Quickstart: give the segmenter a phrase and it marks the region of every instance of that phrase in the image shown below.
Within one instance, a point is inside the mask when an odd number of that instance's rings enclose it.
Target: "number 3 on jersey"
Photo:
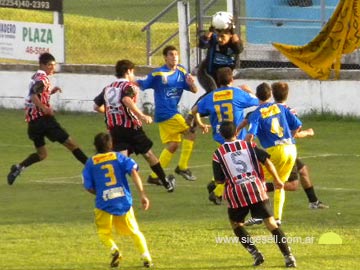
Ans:
[[[114,169],[112,165],[110,164],[104,164],[106,165],[102,165],[101,168],[102,170],[106,170],[107,172],[106,174],[105,172],[105,177],[110,178],[110,181],[106,182],[105,185],[107,186],[111,186],[116,185],[117,181],[116,177],[114,173]]]

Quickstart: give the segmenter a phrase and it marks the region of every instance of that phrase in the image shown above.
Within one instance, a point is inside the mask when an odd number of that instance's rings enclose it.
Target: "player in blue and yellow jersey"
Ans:
[[[224,139],[219,132],[219,126],[224,121],[230,121],[237,125],[243,121],[244,117],[244,109],[249,107],[256,106],[260,103],[255,96],[240,88],[233,87],[233,76],[232,69],[228,67],[224,67],[217,70],[217,81],[220,86],[221,87],[203,96],[192,108],[192,115],[195,115],[196,121],[200,128],[202,128],[204,132],[208,132],[207,125],[203,124],[201,120],[198,116],[201,115],[209,115],[212,131],[213,139],[219,144],[224,143]],[[220,204],[222,199],[222,195],[224,191],[224,184],[216,184],[213,180],[208,186],[209,196],[209,200],[216,204]],[[246,129],[237,137],[240,139],[244,139],[246,134]]]
[[[288,108],[280,104],[270,102],[271,94],[271,87],[266,83],[261,83],[256,89],[256,95],[260,101],[260,105],[249,117],[249,129],[245,139],[248,141],[252,141],[256,137],[258,138],[262,146],[271,156],[271,160],[274,164],[282,181],[285,183],[289,177],[296,160],[297,152],[294,137],[297,132],[301,129],[302,123]],[[281,222],[283,206],[285,201],[285,193],[284,189],[276,189],[274,195],[274,217],[280,225]],[[269,180],[273,179],[271,175],[265,170],[265,179]]]
[[[138,191],[144,211],[149,208],[149,201],[144,191],[141,179],[137,171],[138,166],[133,159],[129,158],[118,152],[112,152],[112,140],[110,135],[106,133],[100,133],[95,136],[94,143],[97,154],[88,159],[82,172],[84,188],[95,195],[95,221],[99,238],[111,251],[112,259],[110,265],[112,267],[118,267],[121,256],[119,249],[112,236],[113,227],[117,233],[125,235],[130,235],[133,239],[137,248],[140,252],[145,267],[152,267],[152,262],[145,238],[140,230],[134,215],[133,206],[133,201],[126,175],[130,175]]]
[[[196,93],[197,89],[194,79],[179,62],[179,56],[176,47],[169,45],[164,48],[163,53],[165,64],[151,72],[145,79],[137,81],[138,86],[143,90],[150,89],[154,89],[155,114],[154,119],[159,125],[160,136],[162,143],[166,145],[159,157],[160,162],[163,168],[167,168],[181,142],[182,144],[180,159],[175,171],[186,179],[192,181],[197,179],[189,169],[188,164],[192,151],[195,138],[195,133],[192,131],[182,115],[178,112],[178,104],[182,95],[184,90]],[[152,173],[148,179],[148,183],[158,184],[159,182],[155,173]]]
[[[227,67],[224,67],[217,70],[217,80],[220,87],[206,95],[192,108],[192,114],[196,115],[197,112],[201,115],[209,115],[212,129],[213,139],[220,144],[224,143],[224,139],[219,132],[219,126],[224,121],[230,121],[237,125],[241,123],[245,116],[244,109],[250,107],[259,105],[258,98],[244,90],[237,87],[233,87],[233,77],[231,68]],[[246,134],[246,130],[242,130],[237,137],[240,139],[244,139]],[[206,126],[201,122],[198,123],[200,128],[206,128]]]

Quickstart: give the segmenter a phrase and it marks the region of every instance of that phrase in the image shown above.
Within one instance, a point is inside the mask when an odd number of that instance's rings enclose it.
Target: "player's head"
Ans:
[[[130,75],[130,76],[133,75],[133,72],[135,68],[135,64],[129,60],[125,59],[121,60],[120,60],[116,63],[115,70],[115,76],[118,78],[124,78]],[[131,79],[130,77],[129,79]]]
[[[256,87],[256,95],[260,101],[265,101],[271,98],[271,89],[270,85],[264,82],[260,84]]]
[[[233,16],[230,12],[220,11],[215,13],[212,17],[211,27],[215,30],[214,31],[217,35],[217,39],[220,45],[224,45],[228,43],[230,41],[232,34],[233,36],[235,26],[234,25],[233,20]]]
[[[222,86],[226,86],[232,83],[233,81],[233,72],[231,68],[229,67],[222,67],[217,70],[216,73],[217,84]]]
[[[102,132],[100,133],[98,133],[94,138],[94,145],[96,149],[97,153],[104,153],[108,152],[112,150],[112,139],[110,135],[110,134]]]
[[[44,53],[39,56],[39,65],[41,70],[45,71],[47,75],[52,75],[55,71],[56,64],[55,59],[55,58],[52,54],[48,53]]]
[[[170,68],[176,67],[179,61],[179,56],[178,51],[176,47],[172,45],[167,45],[163,50],[163,54],[166,65]]]
[[[233,138],[236,134],[236,127],[234,123],[230,121],[223,121],[220,126],[219,131],[221,135],[225,140],[229,140]]]
[[[212,20],[211,25],[216,31],[229,30],[230,30],[234,29],[233,16],[231,13],[223,11],[218,11],[220,12],[216,12],[212,17]]]
[[[271,85],[273,98],[274,98],[275,102],[280,103],[282,103],[286,101],[288,97],[289,87],[287,83],[285,82],[276,82]]]

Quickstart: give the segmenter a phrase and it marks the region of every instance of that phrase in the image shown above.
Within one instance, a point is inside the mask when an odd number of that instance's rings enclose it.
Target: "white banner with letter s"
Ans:
[[[55,56],[57,62],[61,63],[65,63],[64,42],[64,25],[54,24],[44,24],[24,22],[8,21],[0,20],[0,58],[37,61],[40,54],[48,52]]]

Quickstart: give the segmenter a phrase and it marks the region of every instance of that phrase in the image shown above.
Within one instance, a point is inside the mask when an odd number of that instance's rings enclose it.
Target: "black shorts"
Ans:
[[[298,174],[298,172],[306,165],[298,158],[297,158],[290,175],[287,181],[290,182],[295,181],[299,179]]]
[[[255,204],[250,205],[246,207],[234,208],[228,208],[228,216],[230,220],[235,222],[244,223],[245,219],[245,218],[249,212],[251,212],[251,216],[255,218],[260,218],[264,219],[268,218],[272,216],[272,213],[269,200],[264,200],[266,201],[259,202]]]
[[[127,128],[119,126],[116,126],[110,130],[110,132],[113,142],[113,151],[122,151],[127,150],[129,156],[131,153],[140,154],[144,154],[148,152],[151,148],[153,146],[153,142],[149,139],[145,133],[142,128],[135,129],[131,128]]]
[[[33,141],[36,148],[41,147],[45,145],[45,136],[52,142],[56,141],[62,144],[69,138],[69,134],[61,126],[54,117],[50,116],[44,116],[32,121],[28,122],[28,137]]]

